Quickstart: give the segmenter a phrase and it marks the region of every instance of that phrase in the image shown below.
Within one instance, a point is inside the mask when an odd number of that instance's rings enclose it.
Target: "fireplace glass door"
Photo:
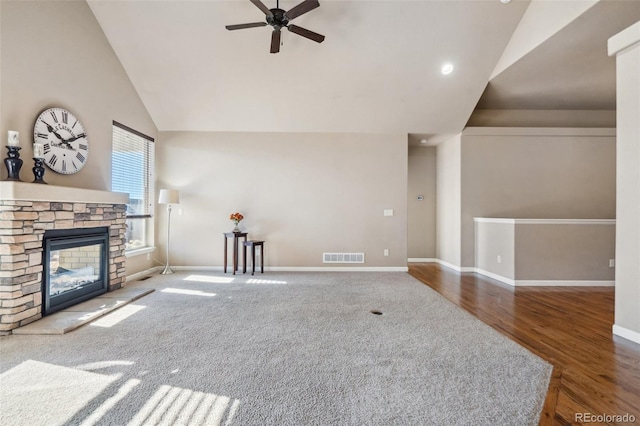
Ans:
[[[108,243],[108,230],[101,234],[91,234],[87,232],[82,235],[78,235],[77,229],[66,235],[52,237],[45,235],[44,289],[45,296],[44,313],[48,314],[104,293],[107,289],[107,276],[106,278]]]

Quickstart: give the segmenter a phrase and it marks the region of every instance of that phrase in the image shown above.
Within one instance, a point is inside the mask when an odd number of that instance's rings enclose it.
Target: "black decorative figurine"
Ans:
[[[35,164],[32,170],[34,174],[35,178],[32,183],[37,183],[46,184],[48,183],[43,180],[43,177],[45,172],[44,163],[42,158],[33,158]]]
[[[20,181],[19,173],[21,168],[23,164],[23,160],[18,157],[20,157],[19,153],[20,147],[18,146],[7,146],[8,152],[8,158],[3,159],[8,172],[8,176],[7,180],[12,181]]]

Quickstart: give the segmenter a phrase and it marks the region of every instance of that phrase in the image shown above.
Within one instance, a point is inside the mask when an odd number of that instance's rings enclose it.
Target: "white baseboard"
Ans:
[[[439,259],[435,258],[408,258],[407,261],[409,263],[439,263]]]
[[[619,336],[636,343],[640,344],[640,333],[637,332],[618,325],[614,324],[612,330],[613,330],[613,334]]]
[[[157,272],[162,270],[163,268],[162,266],[158,266],[140,272],[129,275],[126,276],[126,282],[130,282],[138,280],[147,276],[155,274]]]
[[[280,271],[303,272],[307,271],[312,272],[408,272],[408,267],[404,266],[402,267],[265,267],[265,271]]]
[[[290,267],[286,266],[282,267],[264,267],[265,272],[269,271],[276,272],[408,272],[408,267],[404,266],[398,267],[337,267]],[[223,266],[171,266],[172,270],[179,271],[223,271]],[[230,266],[226,269],[231,272],[232,266]],[[256,267],[256,271],[260,268]],[[251,268],[247,268],[248,272]]]
[[[443,266],[448,267],[446,268],[452,269],[458,272],[462,272],[462,268],[458,266],[442,260],[438,259],[437,262],[438,263]]]
[[[579,280],[515,280],[515,286],[574,286],[597,287],[610,287],[615,286],[615,281],[601,281]]]
[[[474,268],[476,273],[480,274],[485,276],[499,281],[512,286],[515,286],[516,284],[515,280],[493,273],[484,270],[479,268]]]
[[[175,271],[223,271],[224,268],[221,266],[171,266],[171,268]],[[227,269],[228,271],[232,271],[233,266],[229,266]]]
[[[596,287],[610,287],[615,286],[615,281],[582,280],[516,280],[509,278],[475,267],[461,267],[438,259],[433,260],[441,265],[461,273],[476,273],[496,280],[509,285],[514,286],[573,286]]]

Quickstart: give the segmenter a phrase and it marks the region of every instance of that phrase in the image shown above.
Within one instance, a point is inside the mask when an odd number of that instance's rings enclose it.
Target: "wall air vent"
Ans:
[[[364,253],[323,253],[323,263],[364,263]]]

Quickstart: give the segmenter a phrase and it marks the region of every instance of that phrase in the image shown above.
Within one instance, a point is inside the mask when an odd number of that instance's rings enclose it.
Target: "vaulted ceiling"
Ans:
[[[524,108],[521,93],[545,106],[544,97],[560,93],[548,93],[549,79],[560,73],[565,82],[585,60],[566,59],[574,55],[596,54],[601,57],[595,70],[607,80],[601,98],[611,97],[611,61],[606,55],[606,33],[621,30],[632,17],[638,0],[610,2],[626,4],[605,16],[607,25],[599,25],[597,8],[584,22],[577,20],[575,27],[567,26],[495,77],[489,87],[490,76],[529,4],[529,0],[516,0],[504,5],[500,0],[380,1],[322,1],[320,7],[295,19],[294,24],[327,36],[322,45],[283,30],[281,52],[270,55],[271,26],[227,32],[225,25],[262,21],[265,15],[248,0],[101,1],[88,0],[90,7],[157,126],[159,130],[302,132],[342,132],[442,134],[460,133],[479,101],[482,108]],[[287,11],[302,0],[281,0],[278,6]],[[442,75],[440,67],[449,61],[455,68],[450,75]],[[604,37],[605,47],[596,53],[587,44],[599,43]],[[571,41],[583,45],[579,50],[566,49]],[[593,105],[611,106],[610,100],[594,101]],[[274,8],[276,0],[263,0],[267,7]]]

